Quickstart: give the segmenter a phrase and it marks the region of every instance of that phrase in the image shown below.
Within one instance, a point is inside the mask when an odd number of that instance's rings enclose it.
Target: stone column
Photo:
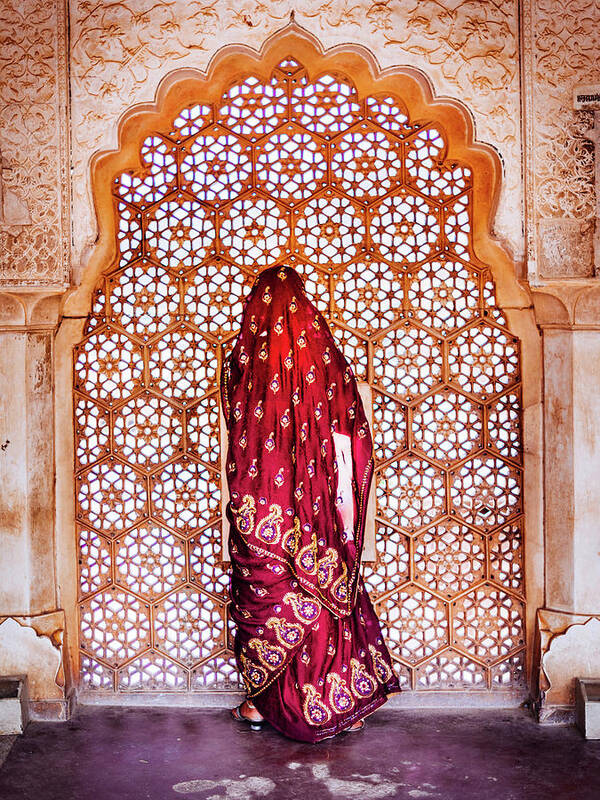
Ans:
[[[536,316],[543,331],[544,377],[544,455],[545,601],[537,616],[540,656],[538,712],[542,721],[572,721],[575,677],[599,677],[600,670],[600,447],[600,288],[595,281],[548,284],[535,294]]]
[[[58,293],[14,292],[0,293],[0,472],[0,671],[0,675],[17,674],[27,675],[30,717],[64,719],[67,713],[62,662],[62,636],[64,629],[64,614],[57,601],[55,550],[53,343],[60,297]]]

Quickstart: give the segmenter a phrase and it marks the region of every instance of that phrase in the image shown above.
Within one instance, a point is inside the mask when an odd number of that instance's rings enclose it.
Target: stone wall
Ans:
[[[54,0],[8,0],[0,11],[0,368],[3,380],[0,402],[0,476],[5,490],[0,511],[1,560],[0,627],[5,656],[12,637],[26,662],[33,645],[19,629],[45,614],[58,614],[49,627],[37,626],[39,647],[62,649],[61,612],[70,606],[69,571],[60,561],[60,541],[70,502],[60,499],[57,525],[52,461],[64,468],[70,456],[53,450],[53,372],[62,294],[82,280],[97,234],[90,184],[90,161],[96,152],[116,148],[119,118],[134,104],[152,103],[161,80],[175,69],[205,70],[218,49],[238,42],[254,49],[289,23],[294,3],[222,0],[193,5],[183,0],[124,0],[114,3]],[[531,290],[544,339],[545,376],[544,435],[545,484],[534,477],[538,500],[527,516],[544,523],[545,538],[532,533],[529,561],[537,571],[541,606],[564,615],[539,617],[540,647],[549,652],[554,638],[600,614],[591,593],[597,512],[592,476],[600,472],[600,444],[592,429],[600,410],[600,375],[586,368],[600,351],[600,302],[593,274],[593,151],[583,132],[590,127],[590,114],[571,111],[571,93],[575,83],[599,81],[600,6],[597,0],[484,0],[317,0],[308,0],[296,9],[295,21],[324,46],[361,45],[373,53],[381,68],[404,64],[423,72],[435,95],[460,100],[473,114],[477,139],[497,149],[505,172],[492,231],[513,258],[525,289]],[[69,672],[53,682],[38,682],[37,701],[63,699]],[[564,706],[568,698],[543,671],[540,687]]]

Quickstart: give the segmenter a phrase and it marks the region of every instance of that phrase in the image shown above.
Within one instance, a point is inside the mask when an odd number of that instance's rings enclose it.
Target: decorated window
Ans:
[[[524,684],[524,623],[520,346],[496,302],[491,272],[475,253],[473,174],[469,163],[448,158],[448,135],[439,121],[413,117],[398,93],[359,93],[350,75],[334,71],[311,73],[291,57],[278,63],[268,80],[249,74],[228,84],[217,101],[197,98],[144,138],[140,154],[143,167],[120,170],[112,183],[117,253],[97,284],[84,334],[74,353],[74,394],[76,513],[79,559],[80,674],[82,687],[108,692],[225,690],[240,687],[231,648],[234,632],[228,618],[228,563],[223,547],[222,436],[217,384],[220,367],[236,335],[245,297],[260,270],[278,263],[292,265],[304,276],[308,294],[325,317],[368,397],[376,457],[372,518],[373,537],[362,569],[404,689],[503,689]]]

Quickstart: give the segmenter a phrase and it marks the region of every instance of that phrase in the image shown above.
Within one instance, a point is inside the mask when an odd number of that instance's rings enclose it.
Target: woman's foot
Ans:
[[[231,715],[236,721],[247,722],[250,726],[252,730],[261,730],[263,725],[265,724],[265,720],[252,703],[251,701],[245,700],[238,706],[231,710]]]
[[[343,730],[347,731],[352,732],[360,730],[364,727],[365,724],[363,719],[359,719],[350,726],[347,728]]]

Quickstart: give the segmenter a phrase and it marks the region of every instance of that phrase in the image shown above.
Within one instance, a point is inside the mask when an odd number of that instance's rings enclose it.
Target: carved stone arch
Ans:
[[[399,98],[408,110],[410,121],[437,127],[445,136],[444,161],[468,166],[472,176],[472,246],[475,259],[492,274],[498,307],[507,320],[506,327],[520,340],[522,371],[523,442],[525,485],[528,538],[526,542],[530,609],[528,613],[527,637],[533,632],[532,615],[540,604],[541,574],[531,577],[539,556],[538,486],[537,433],[540,391],[540,349],[528,289],[517,281],[513,261],[491,233],[502,176],[502,165],[494,147],[475,141],[473,119],[468,109],[458,100],[435,97],[427,77],[409,66],[380,70],[373,55],[362,46],[342,45],[324,51],[317,40],[294,23],[266,41],[260,53],[242,45],[225,47],[214,56],[206,72],[187,69],[173,72],[162,79],[153,102],[132,107],[119,122],[117,150],[96,154],[91,163],[93,193],[99,233],[97,243],[86,267],[81,285],[67,294],[63,306],[63,323],[57,339],[58,366],[57,381],[64,402],[57,411],[57,431],[72,425],[63,410],[71,403],[73,381],[70,369],[70,347],[79,341],[92,303],[94,291],[106,270],[114,267],[117,254],[116,217],[111,193],[114,181],[123,171],[144,169],[140,155],[142,143],[154,130],[169,134],[174,120],[182,109],[201,103],[216,103],[235,81],[251,75],[267,82],[277,64],[291,56],[305,68],[311,81],[326,72],[345,76],[353,82],[359,97],[386,95]],[[58,522],[64,521],[73,538],[65,546],[64,553],[74,555],[72,511],[74,500],[72,488],[67,490],[63,471],[59,480]],[[57,444],[58,460],[64,465],[72,464],[73,430]],[[68,644],[74,673],[78,672],[77,624],[71,617]],[[64,567],[67,599],[76,604],[76,588],[72,568]],[[405,599],[409,604],[424,587],[419,583]],[[518,594],[507,593],[519,603]],[[467,523],[466,530],[479,536]],[[528,660],[533,648],[527,647]],[[449,642],[446,654],[452,650]]]

